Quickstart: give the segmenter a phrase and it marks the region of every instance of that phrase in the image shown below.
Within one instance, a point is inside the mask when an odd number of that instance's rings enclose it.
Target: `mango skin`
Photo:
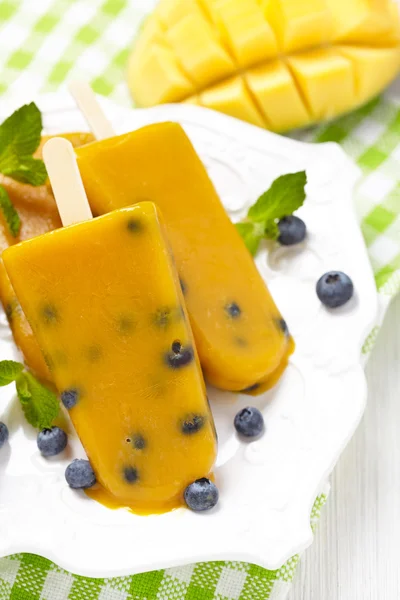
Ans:
[[[202,106],[219,111],[261,127],[280,132],[329,120],[348,112],[365,103],[378,94],[395,78],[400,69],[400,19],[398,7],[393,0],[162,0],[145,22],[134,44],[128,63],[128,83],[134,102],[141,107],[150,107],[158,104],[180,102]]]

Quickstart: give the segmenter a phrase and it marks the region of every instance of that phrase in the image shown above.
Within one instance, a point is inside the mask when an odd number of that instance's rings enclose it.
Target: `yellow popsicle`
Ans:
[[[100,482],[119,503],[146,512],[166,510],[182,504],[184,488],[193,481],[210,473],[216,456],[216,442],[212,416],[208,404],[201,372],[178,280],[155,206],[151,203],[142,203],[96,219],[60,229],[9,248],[2,257],[15,291],[43,352],[52,366],[52,376]]]
[[[163,215],[179,273],[202,367],[208,381],[223,389],[239,390],[258,385],[258,391],[273,385],[286,366],[289,355],[293,348],[286,326],[241,238],[227,216],[203,165],[181,127],[175,123],[162,123],[142,128],[137,131],[91,144],[76,150],[79,167],[92,210],[96,214],[103,214],[117,208],[130,205],[147,199],[155,202]]]

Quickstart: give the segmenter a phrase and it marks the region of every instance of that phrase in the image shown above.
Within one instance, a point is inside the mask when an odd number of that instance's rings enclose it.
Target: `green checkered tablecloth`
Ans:
[[[154,0],[0,0],[0,100],[17,107],[38,93],[59,90],[70,78],[88,79],[95,91],[125,105],[131,105],[124,79],[124,68],[131,44],[142,18],[156,4]],[[204,563],[132,576],[109,579],[89,579],[70,574],[44,559],[28,553],[0,559],[0,600],[283,600],[287,595],[299,557],[294,557],[277,571],[270,571],[245,563],[220,562]],[[361,225],[374,271],[381,305],[381,320],[391,297],[400,289],[400,109],[394,100],[379,98],[359,110],[328,125],[302,134],[300,138],[318,142],[337,141],[362,169],[363,177],[357,189],[356,202]],[[322,494],[316,501],[311,517],[314,526],[327,496]],[[379,329],[379,322],[366,341],[363,350],[366,357],[372,348]]]

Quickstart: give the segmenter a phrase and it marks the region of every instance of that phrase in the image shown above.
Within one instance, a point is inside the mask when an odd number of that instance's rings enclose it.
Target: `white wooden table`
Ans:
[[[303,556],[289,600],[398,600],[400,596],[400,296],[393,303],[388,313],[381,333],[367,367],[369,390],[368,406],[363,420],[349,445],[343,454],[331,478],[332,490],[316,533],[314,544]]]

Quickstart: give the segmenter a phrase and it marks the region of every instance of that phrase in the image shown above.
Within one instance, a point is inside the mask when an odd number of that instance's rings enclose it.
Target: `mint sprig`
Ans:
[[[16,380],[24,369],[24,366],[20,363],[15,361],[9,360],[4,360],[0,362],[0,387],[6,386]]]
[[[6,189],[0,186],[0,208],[7,223],[9,230],[13,237],[17,236],[20,230],[21,223],[19,215],[11,201],[7,192]]]
[[[0,173],[22,183],[38,186],[42,185],[46,182],[47,176],[45,166],[42,160],[33,158],[33,155],[40,143],[42,128],[42,119],[40,111],[33,102],[18,109],[0,125]],[[0,186],[1,192],[0,207],[11,234],[16,237],[19,232],[21,224],[17,213],[4,187]]]
[[[34,427],[39,429],[50,428],[57,417],[59,413],[59,402],[56,395],[52,391],[42,384],[29,372],[24,370],[24,365],[15,361],[5,360],[0,362],[0,387],[15,382],[18,397],[20,401],[26,420]]]
[[[290,215],[303,205],[306,196],[305,191],[305,186],[307,182],[306,171],[302,171],[294,173],[288,174],[279,177],[272,183],[271,187],[258,198],[254,205],[251,206],[245,220],[236,224],[236,228],[243,239],[247,247],[253,256],[255,255],[263,238],[276,240],[279,236],[278,220]]]

